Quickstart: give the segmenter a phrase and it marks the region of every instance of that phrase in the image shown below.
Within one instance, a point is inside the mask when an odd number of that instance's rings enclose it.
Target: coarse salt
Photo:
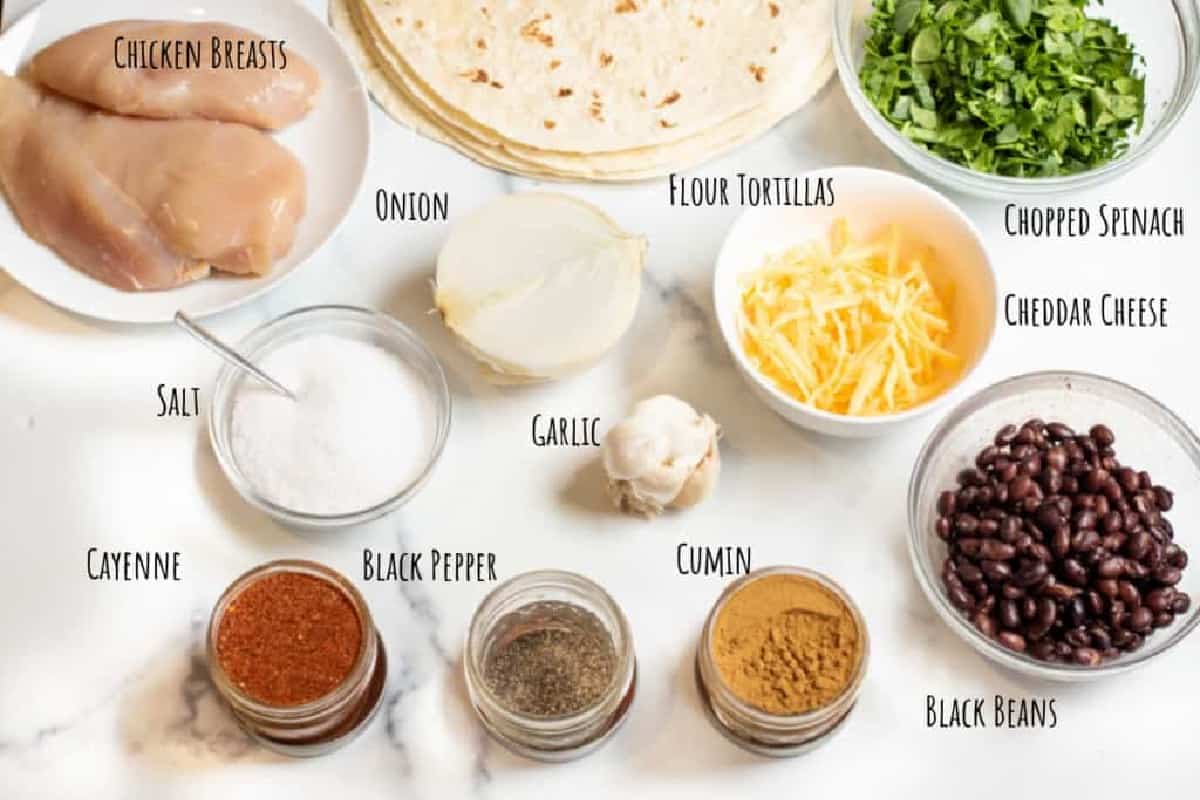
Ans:
[[[360,512],[389,500],[418,478],[431,457],[437,422],[431,395],[419,375],[398,357],[371,343],[324,334],[297,339],[267,354],[258,365],[295,394],[295,402],[252,380],[242,380],[234,399],[231,424],[231,450],[237,466],[256,491],[272,503],[297,512],[322,516]]]

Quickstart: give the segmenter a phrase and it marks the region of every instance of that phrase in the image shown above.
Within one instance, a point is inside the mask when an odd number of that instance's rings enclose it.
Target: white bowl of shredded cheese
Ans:
[[[882,435],[945,402],[982,360],[992,340],[997,317],[997,288],[991,261],[978,229],[954,204],[928,186],[896,173],[864,168],[844,167],[817,171],[801,178],[826,182],[833,200],[822,206],[758,207],[745,211],[729,232],[717,260],[714,278],[714,304],[719,328],[742,375],[767,405],[790,422],[823,434],[848,438]]]

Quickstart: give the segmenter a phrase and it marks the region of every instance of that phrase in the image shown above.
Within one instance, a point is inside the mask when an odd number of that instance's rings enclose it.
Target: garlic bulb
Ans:
[[[670,395],[660,395],[638,402],[630,415],[607,433],[602,446],[602,460],[608,479],[609,494],[617,508],[625,512],[648,517],[656,516],[665,508],[681,509],[697,504],[708,496],[715,487],[720,469],[718,442],[720,428],[712,418],[700,414],[684,401]]]
[[[460,222],[443,246],[437,262],[435,301],[446,325],[499,382],[518,383],[553,379],[585,369],[606,354],[631,325],[640,295],[641,275],[646,249],[645,240],[625,232],[593,205],[560,194],[529,193],[503,196]]]

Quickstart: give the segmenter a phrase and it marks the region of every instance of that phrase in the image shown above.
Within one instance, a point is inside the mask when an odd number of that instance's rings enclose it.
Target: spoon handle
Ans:
[[[221,357],[262,382],[278,393],[294,401],[297,400],[292,392],[262,371],[234,350],[216,338],[205,329],[192,320],[183,311],[177,311],[174,317],[175,322],[197,340]]]

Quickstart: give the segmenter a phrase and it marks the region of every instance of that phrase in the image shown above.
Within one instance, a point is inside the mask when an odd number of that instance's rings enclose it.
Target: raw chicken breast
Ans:
[[[284,47],[267,50],[257,44],[265,40],[251,31],[224,23],[126,20],[89,27],[55,42],[33,56],[30,75],[38,82],[62,94],[119,114],[165,119],[191,118],[243,123],[265,129],[279,129],[304,117],[314,104],[320,85],[320,75],[307,61]],[[131,55],[128,47],[139,42],[159,44],[178,41],[191,42],[199,65],[178,48],[171,48],[171,67],[163,66],[160,50],[151,68],[144,64],[145,56]],[[225,59],[227,42],[236,55],[238,43],[242,43],[243,64],[248,54],[265,67],[233,68]],[[213,69],[212,50],[214,37],[220,41],[221,67]]]
[[[0,182],[16,215],[30,236],[54,249],[70,264],[114,287],[129,290],[167,289],[208,274],[209,267],[235,273],[263,274],[290,249],[306,200],[305,174],[297,159],[270,137],[240,124],[185,120],[145,120],[110,115],[43,92],[22,81],[0,74]]]

